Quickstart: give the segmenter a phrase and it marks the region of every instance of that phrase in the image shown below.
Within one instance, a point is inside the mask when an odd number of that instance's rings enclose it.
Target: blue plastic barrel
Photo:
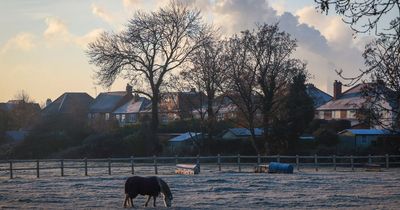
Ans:
[[[293,166],[289,164],[274,162],[270,162],[269,165],[268,172],[271,173],[293,173]]]

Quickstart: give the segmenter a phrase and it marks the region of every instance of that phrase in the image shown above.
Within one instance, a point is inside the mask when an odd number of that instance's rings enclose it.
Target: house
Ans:
[[[332,96],[325,92],[319,89],[312,84],[306,84],[306,93],[312,98],[314,103],[314,107],[316,108],[326,103],[331,100],[332,100]]]
[[[160,122],[164,124],[168,123],[168,122],[180,119],[187,119],[193,117],[193,110],[200,109],[206,102],[206,98],[203,92],[198,92],[193,88],[188,92],[172,92],[164,93],[161,98],[159,106]]]
[[[107,121],[111,119],[112,119],[114,111],[115,111],[120,107],[126,104],[134,98],[133,94],[132,93],[132,88],[133,87],[128,84],[127,83],[126,90],[127,91],[120,91],[108,92],[100,93],[95,99],[91,105],[89,109],[89,119],[92,120],[103,120]]]
[[[87,116],[89,109],[90,106],[94,99],[89,95],[87,93],[79,92],[66,92],[60,96],[55,100],[51,103],[48,99],[48,103],[46,107],[41,112],[42,116],[46,116],[63,114],[74,114],[83,116]]]
[[[135,95],[131,100],[119,107],[114,111],[113,110],[112,115],[117,120],[120,126],[130,125],[139,123],[139,118],[145,115],[150,115],[151,111],[151,101],[148,99],[143,97],[139,97],[136,93]]]
[[[222,139],[226,140],[241,139],[245,139],[251,137],[251,134],[249,129],[245,128],[230,128],[222,134]],[[255,136],[257,137],[261,137],[263,134],[263,129],[259,128],[254,128]]]
[[[202,133],[188,132],[187,132],[168,140],[168,143],[171,151],[175,153],[179,153],[185,151],[189,151],[195,149],[196,145],[195,141],[198,141],[202,139],[203,137]]]
[[[342,92],[342,83],[338,81],[335,81],[333,87],[334,85],[334,95],[332,99],[328,102],[320,106],[316,110],[316,119],[322,119],[329,120],[336,119],[347,120],[351,122],[351,126],[355,128],[370,127],[370,125],[362,125],[360,121],[357,119],[357,115],[366,103],[366,98],[363,97],[362,91],[370,85],[371,83],[358,84],[344,92]],[[385,112],[387,113],[382,113],[386,119],[391,119],[391,113]],[[383,101],[381,106],[394,106],[387,102]]]
[[[370,146],[380,137],[386,136],[390,134],[387,130],[379,129],[346,129],[346,130],[339,132],[339,136],[340,142],[337,148],[341,151],[348,151],[350,152],[355,151],[359,151],[367,148]]]

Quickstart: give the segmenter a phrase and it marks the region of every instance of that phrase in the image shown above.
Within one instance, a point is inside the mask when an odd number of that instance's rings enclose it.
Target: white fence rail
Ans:
[[[322,167],[331,167],[336,171],[338,167],[346,167],[353,171],[358,167],[363,167],[367,164],[374,164],[384,168],[395,167],[400,167],[400,155],[385,155],[351,156],[321,156],[317,155],[309,156],[302,156],[298,155],[292,156],[283,156],[279,155],[269,156],[242,156],[239,154],[231,156],[205,156],[183,157],[176,156],[170,157],[159,157],[155,156],[149,157],[112,158],[102,159],[48,159],[26,160],[0,160],[0,177],[8,177],[12,180],[18,172],[20,175],[28,174],[33,175],[39,178],[43,172],[51,171],[55,174],[62,176],[71,175],[73,174],[66,174],[66,170],[78,170],[80,174],[88,176],[90,171],[97,169],[103,169],[100,173],[111,175],[116,168],[124,169],[124,173],[128,173],[135,174],[137,169],[145,167],[158,175],[160,167],[170,167],[180,163],[198,163],[202,166],[206,166],[217,167],[219,172],[224,167],[234,167],[238,172],[242,172],[242,167],[254,166],[271,162],[281,162],[293,164],[298,171],[303,167],[312,167],[317,171]],[[22,171],[26,173],[20,173]]]

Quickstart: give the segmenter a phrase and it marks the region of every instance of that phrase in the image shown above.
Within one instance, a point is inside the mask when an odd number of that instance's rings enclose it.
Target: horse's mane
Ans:
[[[165,196],[172,198],[172,194],[169,187],[166,182],[165,182],[160,178],[157,177],[157,180],[160,186],[161,190],[161,191],[165,193]]]

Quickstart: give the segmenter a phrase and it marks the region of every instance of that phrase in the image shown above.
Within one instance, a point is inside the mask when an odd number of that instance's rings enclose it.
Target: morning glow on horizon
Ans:
[[[1,26],[6,29],[0,35],[0,102],[5,102],[14,98],[17,93],[22,90],[26,91],[32,99],[39,103],[44,103],[48,97],[53,100],[65,92],[86,92],[91,96],[107,90],[97,84],[94,74],[96,67],[88,63],[88,58],[85,53],[88,43],[94,41],[102,31],[119,31],[124,29],[124,25],[136,10],[150,11],[166,4],[168,1],[123,0],[119,1],[52,1],[48,0],[36,1],[4,1],[0,1]],[[286,31],[298,40],[298,47],[294,56],[307,62],[308,69],[313,77],[309,80],[322,90],[332,93],[331,87],[334,80],[338,78],[335,69],[343,69],[350,74],[357,72],[362,66],[363,61],[361,55],[368,37],[352,38],[352,31],[341,20],[338,16],[326,16],[315,11],[314,2],[310,0],[294,1],[282,0],[222,1],[198,1],[189,2],[201,10],[204,18],[208,21],[221,28],[221,32],[227,34],[233,34],[245,29],[250,29],[258,22],[274,23],[279,21],[281,30]],[[124,90],[127,81],[120,79],[109,90]]]

